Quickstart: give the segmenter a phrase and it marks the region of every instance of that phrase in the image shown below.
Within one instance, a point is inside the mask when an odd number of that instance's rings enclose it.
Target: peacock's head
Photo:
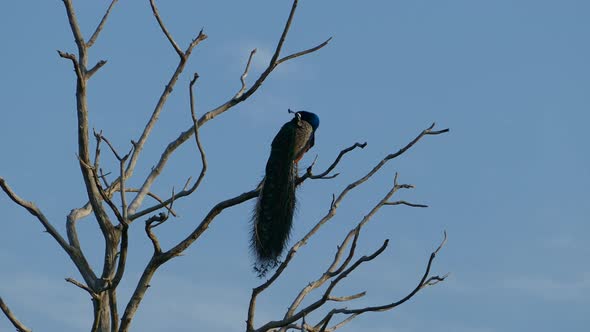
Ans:
[[[312,127],[314,131],[319,127],[319,123],[320,123],[319,117],[315,114],[310,112],[304,111],[298,111],[300,112],[295,112],[295,116],[299,119],[308,122]]]

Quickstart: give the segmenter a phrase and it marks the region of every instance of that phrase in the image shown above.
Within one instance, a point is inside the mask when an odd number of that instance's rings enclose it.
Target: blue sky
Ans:
[[[381,209],[360,238],[359,252],[369,253],[389,237],[391,247],[380,257],[348,278],[338,290],[340,296],[367,289],[367,296],[349,307],[391,302],[404,296],[418,282],[428,257],[447,229],[450,240],[433,265],[433,273],[452,272],[448,281],[424,291],[395,311],[361,316],[342,331],[524,331],[582,331],[590,324],[589,222],[590,155],[586,138],[590,100],[590,26],[588,1],[500,0],[351,2],[302,0],[285,47],[285,54],[311,47],[333,35],[333,41],[323,50],[280,66],[252,98],[201,128],[210,168],[201,191],[175,205],[181,217],[156,230],[165,248],[187,235],[215,202],[253,188],[261,179],[271,140],[280,126],[290,118],[286,108],[316,112],[322,118],[314,149],[302,162],[306,166],[318,155],[317,169],[327,166],[339,150],[357,141],[368,141],[367,149],[353,152],[337,169],[341,174],[336,180],[308,182],[299,191],[300,203],[292,238],[297,240],[326,212],[332,195],[363,174],[388,153],[396,151],[435,120],[440,128],[451,127],[450,134],[426,138],[345,200],[336,217],[298,255],[287,275],[259,299],[258,322],[280,317],[297,291],[320,273],[342,237],[389,188],[397,171],[401,182],[417,185],[413,190],[400,193],[399,198],[430,205],[427,210],[398,206]],[[34,201],[62,233],[68,211],[85,203],[85,193],[76,158],[74,76],[70,63],[59,58],[55,50],[76,51],[61,1],[12,1],[4,3],[0,15],[1,60],[0,175],[24,198]],[[259,48],[250,73],[250,83],[265,68],[290,7],[290,1],[162,2],[158,6],[167,26],[183,49],[203,26],[209,38],[198,46],[166,107],[130,184],[139,184],[157,160],[164,146],[190,125],[187,84],[193,71],[198,71],[197,112],[202,113],[229,99],[240,87],[239,79],[251,48]],[[156,275],[132,326],[136,331],[189,330],[225,331],[243,329],[250,289],[260,283],[250,269],[251,259],[248,249],[248,220],[253,202],[225,211],[212,225],[208,233],[181,256],[164,266]],[[100,129],[121,150],[128,150],[130,140],[138,137],[178,59],[152,17],[148,1],[120,1],[98,41],[91,50],[90,61],[109,60],[88,86],[92,128]],[[32,330],[87,331],[92,319],[89,296],[64,281],[64,277],[79,277],[73,265],[35,219],[0,194],[3,230],[0,234],[0,295]],[[187,144],[178,150],[153,188],[163,196],[197,174],[199,165],[194,145]],[[129,266],[119,292],[120,306],[127,300],[152,250],[139,222],[131,230]],[[82,243],[94,267],[101,263],[102,243],[96,226],[90,217],[78,223]],[[101,18],[108,1],[74,1],[86,38]],[[5,317],[1,317],[0,331],[12,329]],[[115,161],[104,158],[105,168],[116,170]]]

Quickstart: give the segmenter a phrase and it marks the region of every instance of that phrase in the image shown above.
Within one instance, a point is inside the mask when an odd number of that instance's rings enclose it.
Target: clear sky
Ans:
[[[447,229],[449,241],[433,265],[433,273],[452,273],[446,282],[425,290],[395,311],[361,316],[342,331],[584,331],[590,323],[589,207],[590,167],[587,128],[590,118],[590,2],[581,0],[310,1],[302,0],[285,47],[285,54],[310,47],[333,35],[333,41],[323,50],[279,67],[252,98],[201,128],[210,168],[201,191],[175,205],[181,217],[157,229],[165,249],[189,233],[215,202],[253,188],[261,179],[273,136],[290,117],[286,108],[311,110],[322,118],[314,149],[301,162],[306,166],[318,155],[317,169],[327,166],[339,150],[357,141],[368,141],[367,148],[349,155],[337,169],[342,174],[335,180],[308,182],[301,188],[293,239],[298,239],[327,211],[332,195],[363,174],[388,153],[396,151],[435,120],[439,128],[451,127],[450,134],[426,138],[344,201],[338,215],[298,255],[287,275],[259,299],[259,321],[280,317],[298,290],[320,274],[343,236],[389,188],[397,171],[401,182],[417,185],[414,190],[401,193],[399,198],[431,206],[426,210],[400,206],[384,208],[376,215],[359,240],[359,253],[369,253],[389,237],[389,250],[345,280],[337,296],[368,290],[367,296],[348,307],[387,303],[403,297],[419,280],[428,257]],[[87,201],[76,157],[75,84],[71,63],[58,57],[56,50],[76,52],[62,2],[56,1],[5,1],[0,12],[0,101],[1,176],[24,198],[35,202],[62,233],[67,213]],[[197,47],[157,125],[131,184],[138,184],[156,162],[164,146],[190,125],[187,84],[193,71],[198,71],[197,110],[200,114],[226,101],[240,88],[239,79],[251,48],[259,48],[248,83],[262,71],[269,60],[290,7],[290,1],[158,1],[163,19],[183,49],[203,26],[209,38]],[[248,223],[253,201],[220,214],[203,238],[157,273],[133,324],[134,331],[236,331],[243,330],[250,290],[260,282],[251,271]],[[128,150],[130,140],[138,137],[178,59],[157,26],[147,1],[120,1],[90,55],[91,63],[104,58],[109,62],[90,80],[89,91],[91,126],[102,131],[120,150]],[[1,194],[0,295],[29,327],[37,331],[88,331],[92,319],[89,296],[65,281],[66,277],[80,278],[72,263],[36,220]],[[153,188],[163,196],[197,174],[199,165],[194,144],[186,144],[175,155]],[[152,251],[140,221],[132,226],[129,265],[119,292],[119,305],[125,304]],[[93,266],[101,264],[102,242],[92,218],[78,222],[81,241]],[[110,1],[79,1],[74,2],[86,38],[92,32]],[[105,168],[117,172],[114,160],[104,157]],[[0,331],[12,330],[7,319],[1,316]]]

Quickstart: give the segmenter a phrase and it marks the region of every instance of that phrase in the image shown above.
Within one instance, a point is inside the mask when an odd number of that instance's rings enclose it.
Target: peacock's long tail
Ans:
[[[268,270],[277,266],[278,260],[285,248],[292,228],[294,211],[296,204],[295,185],[297,174],[297,164],[305,152],[314,145],[314,132],[319,124],[319,120],[315,114],[303,111],[296,113],[295,117],[283,126],[273,140],[270,155],[266,165],[265,177],[262,183],[257,203],[254,212],[251,245],[256,257],[254,268],[260,277],[264,276]]]
[[[285,158],[280,151],[273,150],[267,163],[266,175],[263,181],[260,194],[255,208],[252,238],[252,244],[256,257],[255,269],[261,277],[270,269],[274,268],[278,264],[278,259],[285,247],[290,235],[296,203],[295,184],[296,172],[296,164],[289,158]]]

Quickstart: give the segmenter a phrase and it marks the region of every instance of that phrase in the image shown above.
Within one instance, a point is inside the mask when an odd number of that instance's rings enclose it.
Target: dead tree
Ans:
[[[313,47],[291,54],[283,55],[282,50],[297,9],[298,1],[294,1],[270,62],[249,88],[246,80],[256,49],[252,50],[240,80],[241,88],[223,104],[197,117],[192,89],[199,76],[195,73],[189,83],[191,121],[190,127],[169,143],[139,188],[129,188],[126,183],[133,177],[137,162],[167,100],[182,74],[192,51],[208,37],[202,30],[183,49],[175,40],[166,27],[159,13],[154,0],[150,0],[152,12],[163,33],[178,56],[178,64],[155,106],[139,138],[133,140],[126,153],[119,152],[101,132],[94,132],[91,140],[88,116],[87,83],[107,62],[103,60],[89,65],[89,52],[99,36],[118,0],[112,0],[101,21],[88,39],[83,35],[71,0],[62,0],[77,48],[76,54],[58,51],[59,56],[71,62],[75,73],[78,152],[77,156],[88,199],[84,206],[72,210],[67,217],[65,235],[57,231],[35,203],[22,199],[0,176],[0,187],[11,200],[25,209],[36,218],[70,258],[83,280],[65,279],[91,296],[94,310],[92,331],[128,331],[153,277],[159,267],[179,255],[201,237],[220,213],[227,209],[257,197],[260,188],[254,188],[234,197],[230,197],[214,205],[196,227],[170,248],[162,248],[154,229],[175,215],[173,203],[190,195],[198,189],[207,171],[207,157],[200,140],[199,129],[221,114],[230,110],[253,95],[267,78],[280,64],[319,50],[328,44],[331,38]],[[346,186],[339,194],[334,196],[326,214],[308,233],[291,247],[283,261],[269,279],[253,290],[246,318],[246,331],[334,331],[363,313],[390,310],[403,303],[428,286],[444,280],[445,276],[431,275],[430,270],[434,259],[446,241],[446,237],[427,260],[424,274],[405,298],[389,303],[351,309],[332,304],[349,301],[365,296],[364,292],[347,296],[334,296],[332,290],[361,265],[374,259],[386,249],[388,240],[372,253],[359,257],[355,247],[364,227],[381,207],[392,205],[425,206],[401,200],[391,200],[398,190],[413,188],[408,184],[400,184],[396,173],[388,191],[345,237],[334,254],[331,264],[323,269],[323,273],[300,291],[281,318],[263,323],[255,322],[257,297],[268,288],[284,273],[300,248],[306,245],[319,229],[333,218],[346,195],[362,185],[388,162],[404,153],[425,137],[445,133],[449,129],[435,130],[432,124],[399,150],[386,156],[362,177]],[[183,189],[163,199],[151,192],[151,187],[178,147],[187,142],[193,136],[201,162],[200,171],[194,183],[187,182]],[[117,287],[124,276],[129,242],[128,229],[144,218],[144,229],[153,246],[153,253],[121,315],[118,310]],[[105,245],[102,272],[91,268],[78,239],[76,221],[92,215],[100,227]],[[345,155],[356,149],[365,147],[366,143],[356,143],[340,151],[328,168],[315,174],[313,164],[297,179],[297,184],[310,180],[335,178],[338,174],[333,172]],[[105,146],[118,160],[118,177],[109,183],[102,172],[100,156]],[[10,310],[0,297],[0,308],[18,331],[30,331]],[[327,285],[324,292],[308,306],[301,307],[303,300],[322,285]],[[306,323],[306,316],[322,308],[326,314],[318,321]],[[151,205],[143,203],[147,195],[157,202]]]

